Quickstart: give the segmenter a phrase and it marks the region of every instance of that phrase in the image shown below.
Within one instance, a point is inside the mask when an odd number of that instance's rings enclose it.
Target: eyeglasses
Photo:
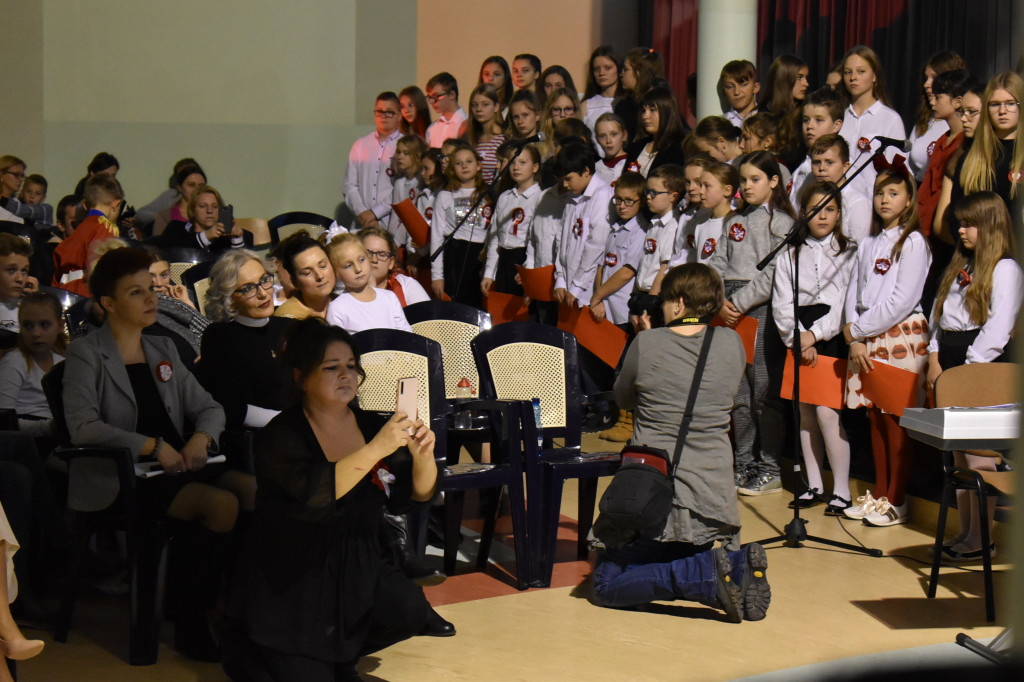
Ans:
[[[399,115],[399,113],[394,111],[387,110],[383,110],[375,109],[373,114],[377,117],[388,119],[392,119]]]
[[[977,109],[960,109],[956,111],[958,115],[963,118],[973,119],[977,117],[981,112]]]
[[[639,199],[634,199],[621,197],[617,196],[613,196],[612,203],[617,206],[622,205],[628,207],[632,207],[639,203]]]
[[[385,251],[379,251],[367,250],[367,253],[373,260],[388,261],[395,257],[391,252]]]
[[[18,173],[9,170],[5,170],[2,174],[9,174],[16,178],[23,181],[26,176],[24,172]]]
[[[573,115],[576,111],[576,106],[569,106],[567,107],[556,107],[551,109],[551,113],[556,115],[567,116]]]
[[[648,199],[652,199],[662,194],[668,194],[672,192],[667,191],[658,191],[651,189],[646,189],[644,193]]]
[[[258,288],[268,290],[273,287],[274,280],[274,276],[268,273],[261,277],[258,283],[251,283],[236,289],[234,293],[239,294],[243,299],[247,300],[253,298],[256,294]]]
[[[430,102],[435,103],[442,99],[444,97],[448,95],[452,91],[447,91],[427,96],[427,97]]]
[[[989,112],[997,112],[1005,107],[1005,110],[1010,113],[1018,111],[1019,107],[1019,102],[1015,100],[1010,100],[1006,101],[992,101],[988,103]]]

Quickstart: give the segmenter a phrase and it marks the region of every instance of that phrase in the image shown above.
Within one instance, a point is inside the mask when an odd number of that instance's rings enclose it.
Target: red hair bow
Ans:
[[[912,177],[906,165],[904,155],[895,154],[892,163],[886,159],[883,155],[876,156],[873,161],[873,166],[877,173],[888,171],[902,175],[905,177]]]

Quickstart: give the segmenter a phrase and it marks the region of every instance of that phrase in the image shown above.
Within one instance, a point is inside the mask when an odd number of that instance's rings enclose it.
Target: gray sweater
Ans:
[[[702,377],[694,414],[676,474],[673,508],[660,540],[703,544],[720,538],[733,548],[737,547],[740,522],[733,476],[733,456],[728,434],[733,399],[746,364],[745,353],[739,335],[730,328],[717,328]],[[621,373],[614,384],[616,402],[622,409],[635,409],[633,443],[665,449],[672,456],[705,330],[693,336],[684,336],[667,327],[641,332],[628,348]]]
[[[723,223],[723,232],[719,240],[719,246],[707,264],[720,274],[724,280],[744,281],[749,282],[728,298],[742,313],[768,301],[772,291],[775,263],[771,262],[764,270],[758,271],[755,265],[785,238],[794,222],[790,216],[779,210],[770,215],[766,205],[750,207],[739,213],[727,216]]]

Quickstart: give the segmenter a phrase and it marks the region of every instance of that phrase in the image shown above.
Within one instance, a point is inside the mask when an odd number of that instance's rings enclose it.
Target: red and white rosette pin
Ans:
[[[884,275],[888,272],[891,267],[891,261],[887,258],[880,258],[875,261],[874,270],[877,274]]]
[[[157,377],[161,382],[166,383],[172,379],[173,375],[173,367],[171,363],[167,361],[160,361],[156,367],[156,373]]]
[[[858,139],[857,144],[858,149],[862,152],[870,151],[870,140],[866,137],[862,137]]]
[[[615,267],[617,264],[617,254],[609,252],[607,252],[604,261],[606,266],[611,267]]]
[[[654,253],[657,248],[657,240],[652,238],[646,238],[644,244],[644,253],[649,254]]]
[[[708,238],[704,243],[701,250],[702,256],[706,259],[713,255],[716,249],[716,240],[713,238]]]
[[[730,226],[729,235],[732,240],[739,243],[745,239],[746,233],[745,229],[741,223],[735,223]]]
[[[518,228],[525,218],[525,212],[522,207],[518,207],[513,211],[512,234],[513,236],[518,235]]]

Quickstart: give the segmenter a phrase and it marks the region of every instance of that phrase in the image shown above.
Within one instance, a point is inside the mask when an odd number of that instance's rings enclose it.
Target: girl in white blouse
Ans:
[[[955,211],[960,227],[957,249],[941,280],[931,318],[933,337],[929,345],[927,382],[930,389],[943,370],[963,364],[1005,361],[1009,343],[1024,296],[1024,274],[1016,261],[1012,220],[1004,202],[995,192],[971,193],[957,204]],[[957,491],[957,500],[961,534],[943,546],[943,558],[955,561],[968,561],[981,558],[983,549],[977,496],[968,491]],[[995,467],[995,459],[954,452],[955,466],[992,471]],[[995,501],[993,497],[989,511],[991,520]]]
[[[844,337],[850,345],[846,403],[849,408],[868,407],[875,466],[877,500],[866,494],[858,506],[845,510],[846,517],[865,520],[868,525],[883,526],[906,523],[907,513],[904,496],[913,456],[912,442],[900,427],[898,416],[883,412],[862,395],[859,373],[875,370],[874,362],[882,362],[920,374],[918,405],[923,402],[924,367],[927,359],[928,327],[920,305],[924,283],[931,261],[930,249],[920,231],[916,195],[916,184],[899,155],[897,163],[879,173],[876,180],[871,234],[858,249],[853,278],[846,299]]]
[[[794,246],[789,248],[776,267],[772,298],[774,319],[786,346],[792,348],[795,332],[799,331],[802,365],[816,366],[819,355],[840,358],[845,356],[846,350],[841,332],[845,298],[852,274],[856,245],[842,233],[842,204],[834,198],[811,219],[805,243],[799,247],[799,295],[794,309],[793,290],[794,268]],[[800,438],[808,488],[791,506],[809,507],[823,502],[822,466],[826,451],[833,474],[833,493],[825,510],[827,516],[841,516],[851,505],[849,486],[850,448],[838,409],[801,402]],[[820,182],[810,187],[804,195],[803,209],[804,215],[836,187],[832,182]]]

